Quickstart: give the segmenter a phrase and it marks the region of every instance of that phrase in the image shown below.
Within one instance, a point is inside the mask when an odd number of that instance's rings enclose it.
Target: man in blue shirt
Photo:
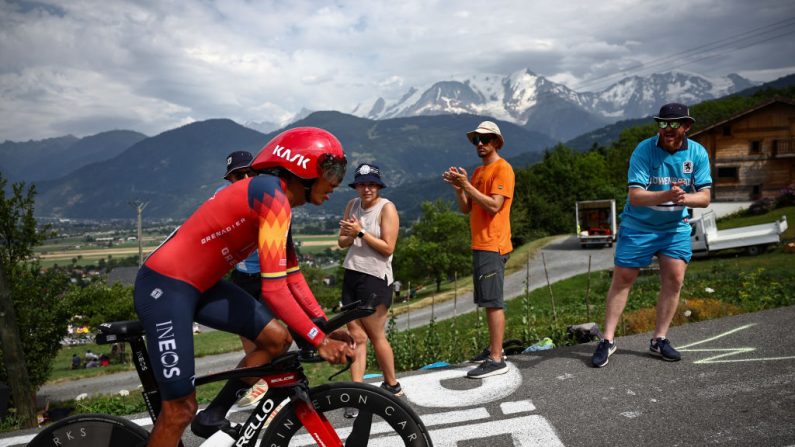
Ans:
[[[628,177],[628,200],[621,217],[612,282],[607,298],[604,336],[592,358],[593,367],[607,366],[609,356],[617,349],[614,340],[615,330],[626,303],[631,288],[639,273],[640,268],[648,266],[655,255],[659,260],[661,284],[656,310],[656,327],[649,349],[651,353],[667,361],[678,361],[682,357],[665,336],[676,311],[687,265],[692,256],[687,208],[708,207],[712,183],[707,150],[698,143],[687,138],[686,134],[695,120],[689,114],[688,106],[671,102],[663,106],[654,118],[658,125],[658,134],[639,143],[631,156]]]

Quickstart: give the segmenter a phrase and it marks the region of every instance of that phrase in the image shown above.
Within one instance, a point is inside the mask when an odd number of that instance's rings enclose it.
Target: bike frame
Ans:
[[[342,447],[342,443],[332,425],[323,414],[317,412],[309,398],[309,384],[301,366],[300,351],[291,351],[268,364],[259,366],[235,369],[197,377],[194,382],[197,387],[209,383],[236,378],[255,378],[262,379],[268,383],[268,390],[241,428],[235,446],[242,447],[253,446],[267,418],[287,399],[295,403],[295,413],[302,424],[319,445]],[[149,414],[154,424],[161,410],[162,398],[151,365],[142,330],[133,330],[131,335],[110,331],[111,324],[101,325],[102,332],[96,335],[96,344],[129,343],[132,349],[132,358],[143,388],[142,394]],[[356,302],[342,308],[342,312],[324,324],[322,328],[324,332],[329,333],[343,326],[348,322],[374,313],[373,307],[357,307],[360,303]]]

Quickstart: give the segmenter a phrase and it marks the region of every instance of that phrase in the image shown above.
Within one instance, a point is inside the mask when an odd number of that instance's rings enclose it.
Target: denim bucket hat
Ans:
[[[378,185],[382,188],[386,188],[386,186],[383,182],[380,175],[380,168],[374,164],[366,163],[362,163],[356,168],[355,173],[354,181],[348,185],[355,189],[357,184],[373,183]]]

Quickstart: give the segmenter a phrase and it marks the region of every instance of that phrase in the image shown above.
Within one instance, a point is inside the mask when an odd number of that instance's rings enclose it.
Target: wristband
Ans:
[[[358,238],[362,238],[364,237],[366,233],[364,229],[362,229],[357,235]]]

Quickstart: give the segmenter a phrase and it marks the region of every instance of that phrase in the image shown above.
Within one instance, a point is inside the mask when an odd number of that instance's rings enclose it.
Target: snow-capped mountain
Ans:
[[[460,80],[439,81],[425,89],[411,88],[399,99],[391,102],[378,97],[370,108],[358,106],[353,113],[359,116],[374,119],[427,115],[470,113],[513,122],[557,139],[564,140],[616,121],[653,115],[663,103],[675,101],[691,104],[737,92],[753,85],[750,81],[735,74],[720,78],[709,78],[696,74],[681,72],[669,72],[642,77],[636,76],[625,78],[598,92],[577,92],[561,84],[555,83],[526,69],[505,76],[493,75],[480,75]]]

